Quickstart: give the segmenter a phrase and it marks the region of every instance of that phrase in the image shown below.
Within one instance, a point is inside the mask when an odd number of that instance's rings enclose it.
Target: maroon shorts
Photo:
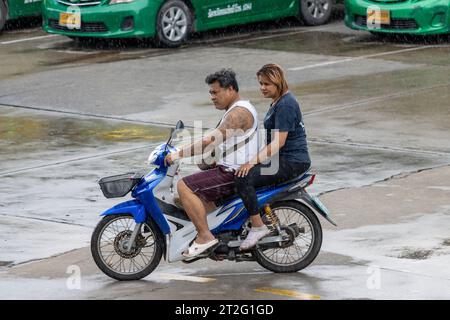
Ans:
[[[215,168],[199,172],[183,178],[184,183],[198,196],[204,200],[209,202],[218,200],[222,198],[230,196],[236,193],[234,178],[234,169],[229,169],[223,166],[217,166]]]

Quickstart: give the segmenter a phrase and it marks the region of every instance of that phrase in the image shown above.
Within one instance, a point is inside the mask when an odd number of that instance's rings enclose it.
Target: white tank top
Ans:
[[[236,107],[242,107],[248,110],[253,115],[253,126],[241,135],[233,136],[229,138],[222,144],[218,146],[221,156],[227,149],[227,155],[219,160],[217,164],[234,169],[238,169],[241,165],[246,163],[253,159],[257,154],[259,150],[258,137],[258,116],[255,107],[247,100],[239,100],[232,105],[223,116],[219,124],[220,125],[231,110]],[[235,151],[233,150],[233,146],[237,145],[244,141],[251,136],[251,138],[247,144],[243,145]]]

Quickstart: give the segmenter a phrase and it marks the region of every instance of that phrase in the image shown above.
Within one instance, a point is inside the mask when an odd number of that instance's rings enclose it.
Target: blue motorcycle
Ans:
[[[305,188],[313,183],[316,174],[308,172],[292,180],[276,186],[261,188],[257,193],[263,220],[272,231],[269,235],[261,239],[255,247],[247,251],[240,251],[239,246],[246,237],[251,227],[248,213],[239,197],[233,196],[220,201],[217,208],[207,216],[208,225],[220,243],[214,248],[194,258],[186,259],[182,254],[196,237],[196,229],[181,206],[175,188],[179,170],[179,161],[168,167],[164,164],[165,155],[178,149],[171,145],[173,134],[184,128],[183,122],[179,121],[166,143],[159,146],[149,155],[149,163],[156,167],[147,173],[133,173],[103,178],[99,182],[103,194],[108,198],[123,197],[131,191],[133,199],[116,205],[103,213],[103,217],[94,230],[91,240],[91,252],[97,266],[109,277],[119,280],[137,280],[146,277],[157,267],[163,255],[166,261],[191,263],[200,259],[208,258],[217,261],[228,260],[237,261],[256,261],[265,268],[274,272],[296,272],[308,266],[318,255],[322,241],[322,230],[318,214],[336,226],[326,208],[319,199],[308,194]]]

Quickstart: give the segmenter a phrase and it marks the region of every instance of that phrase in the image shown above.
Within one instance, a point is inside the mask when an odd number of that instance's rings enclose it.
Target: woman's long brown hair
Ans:
[[[267,64],[262,67],[256,74],[259,78],[259,76],[263,76],[267,77],[270,82],[274,84],[277,88],[278,97],[280,97],[285,94],[288,90],[288,86],[287,82],[285,78],[283,69],[278,64],[270,63],[272,64]]]

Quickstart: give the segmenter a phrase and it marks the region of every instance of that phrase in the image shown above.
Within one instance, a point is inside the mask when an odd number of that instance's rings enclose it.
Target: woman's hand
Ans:
[[[235,176],[240,177],[245,177],[248,173],[250,170],[250,169],[254,167],[254,164],[248,163],[241,165],[240,168],[235,171]]]

